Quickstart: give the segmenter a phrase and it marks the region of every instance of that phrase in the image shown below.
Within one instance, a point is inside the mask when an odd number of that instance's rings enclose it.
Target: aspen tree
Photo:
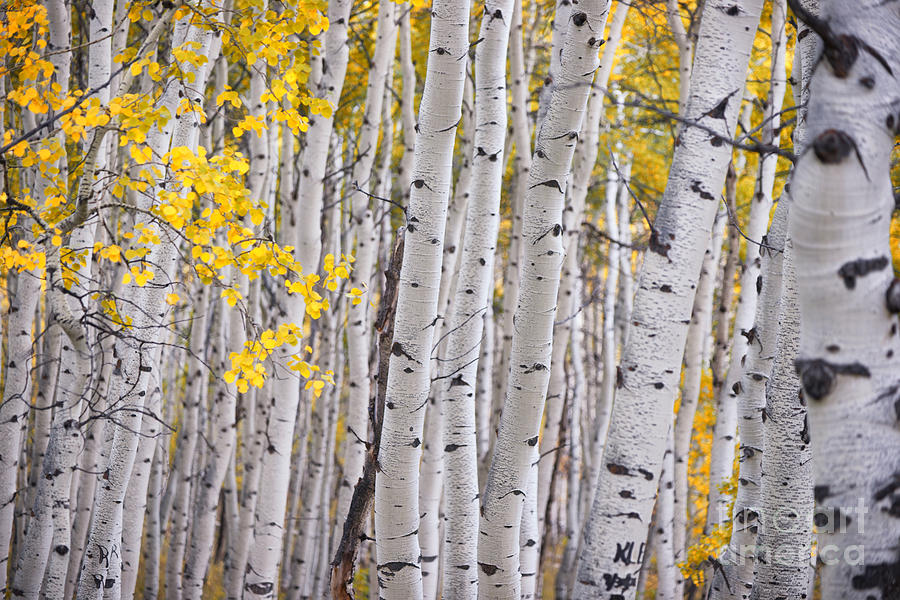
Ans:
[[[591,512],[584,529],[585,543],[578,570],[575,598],[591,597],[602,591],[633,597],[664,454],[664,439],[672,411],[691,308],[705,246],[714,218],[732,149],[721,140],[731,137],[736,122],[752,44],[762,3],[755,1],[736,3],[707,2],[704,7],[686,116],[689,120],[698,120],[718,133],[714,135],[695,127],[684,127],[674,156],[667,187],[652,229],[649,252],[645,255],[626,344],[621,360],[614,407],[600,477]]]
[[[507,393],[489,473],[482,499],[478,556],[480,590],[485,597],[519,598],[520,593],[518,543],[523,501],[532,471],[536,470],[541,417],[548,387],[553,324],[556,314],[556,300],[563,257],[563,207],[568,174],[591,88],[594,72],[599,64],[598,46],[603,42],[595,36],[605,27],[610,3],[597,1],[584,4],[567,19],[565,41],[560,62],[559,80],[550,100],[546,116],[539,126],[527,185],[524,191],[523,231],[524,259],[515,315]]]
[[[823,597],[860,598],[889,598],[897,593],[898,515],[888,507],[897,501],[896,473],[900,471],[900,436],[896,427],[897,282],[892,279],[889,240],[890,216],[894,206],[890,177],[890,155],[897,133],[897,81],[892,75],[900,65],[900,47],[894,33],[900,26],[900,11],[892,4],[869,2],[852,4],[822,1],[820,17],[812,15],[796,2],[789,2],[796,15],[821,37],[825,49],[812,75],[805,135],[808,150],[798,157],[790,185],[792,199],[790,233],[794,250],[800,313],[800,344],[796,364],[808,405],[819,556],[822,561],[820,586]]]
[[[537,498],[538,538],[528,551],[535,557],[539,555],[545,528],[544,517],[547,509],[549,486],[555,462],[557,442],[565,392],[565,359],[571,337],[572,315],[575,310],[580,310],[573,293],[576,278],[580,276],[577,248],[586,199],[599,148],[601,122],[615,55],[622,37],[622,31],[630,6],[623,3],[617,3],[609,28],[588,104],[580,137],[573,161],[571,186],[569,190],[569,203],[564,214],[564,226],[566,233],[566,252],[557,304],[557,323],[554,327],[554,337],[544,430],[541,437],[540,452],[542,459],[538,466]],[[607,202],[614,207],[618,190],[617,178],[607,178]],[[609,260],[617,268],[617,248]],[[537,571],[537,563],[530,570]]]
[[[446,359],[441,364],[441,401],[444,460],[445,514],[442,560],[443,572],[443,597],[474,598],[478,596],[477,552],[478,524],[478,461],[476,431],[476,401],[477,373],[486,315],[493,291],[494,259],[500,219],[500,198],[502,183],[506,126],[506,60],[513,6],[513,0],[499,0],[485,5],[474,62],[474,128],[470,194],[461,241],[461,257],[447,331]]]
[[[370,393],[369,378],[369,356],[373,315],[369,307],[370,284],[373,277],[377,250],[374,216],[369,196],[374,168],[386,81],[396,53],[397,28],[395,3],[386,0],[379,2],[375,47],[368,75],[365,99],[365,110],[357,137],[350,185],[358,189],[350,194],[352,207],[350,211],[356,245],[354,269],[351,274],[350,285],[362,291],[369,290],[369,294],[348,306],[348,328],[347,343],[350,396],[348,402],[346,427],[348,438],[345,456],[344,473],[347,486],[342,485],[339,497],[338,514],[346,514],[352,492],[352,487],[362,474],[367,426],[367,416]],[[385,139],[393,133],[384,131]]]
[[[423,429],[423,410],[429,391],[432,342],[438,307],[438,286],[440,282],[440,265],[449,191],[455,130],[460,117],[468,42],[469,3],[455,0],[437,0],[433,5],[428,60],[424,89],[420,105],[404,246],[388,378],[375,488],[375,538],[381,596],[387,599],[422,596],[421,555],[418,540],[418,466]]]

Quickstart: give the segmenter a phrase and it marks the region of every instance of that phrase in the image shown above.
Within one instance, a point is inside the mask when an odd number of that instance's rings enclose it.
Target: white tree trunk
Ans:
[[[687,115],[716,130],[717,136],[689,126],[680,135],[663,200],[656,217],[649,252],[645,255],[628,337],[622,357],[614,407],[598,487],[585,530],[585,545],[578,571],[575,597],[584,598],[618,594],[626,599],[633,598],[663,458],[665,434],[670,422],[695,288],[732,150],[719,138],[731,136],[736,122],[750,53],[762,2],[754,0],[740,3],[708,1],[704,7]]]
[[[802,15],[823,38],[826,50],[812,76],[805,129],[809,147],[797,160],[790,188],[793,199],[789,232],[794,244],[800,312],[800,348],[796,362],[809,412],[809,432],[811,436],[822,597],[827,598],[889,598],[897,596],[900,548],[897,475],[900,471],[900,432],[897,428],[898,308],[898,283],[891,273],[890,218],[894,205],[890,176],[890,156],[898,130],[896,69],[900,68],[900,42],[895,34],[900,27],[900,11],[892,4],[869,2],[848,4],[822,1],[822,20]]]
[[[421,554],[419,544],[418,471],[423,431],[424,410],[429,391],[433,334],[437,316],[441,258],[451,174],[453,144],[460,115],[465,73],[465,55],[468,48],[469,3],[456,0],[435,0],[432,9],[430,47],[424,90],[420,106],[403,256],[387,387],[375,493],[375,535],[381,596],[387,600],[422,596]]]
[[[520,594],[519,533],[523,502],[531,473],[536,470],[541,419],[550,375],[550,363],[560,270],[564,259],[563,210],[568,175],[591,88],[594,72],[600,63],[597,49],[602,41],[591,35],[605,27],[610,2],[597,0],[578,7],[568,21],[558,83],[549,102],[547,114],[539,129],[524,199],[523,225],[524,259],[513,327],[507,393],[491,465],[483,496],[478,544],[479,585],[485,598],[518,598]]]
[[[656,524],[657,564],[658,574],[656,600],[674,600],[682,598],[677,593],[677,569],[673,543],[674,491],[674,482],[673,433],[670,426],[664,458],[657,501]]]
[[[800,393],[800,382],[793,363],[798,351],[800,318],[791,240],[788,240],[784,251],[783,264],[783,281],[777,353],[767,392],[764,443],[762,488],[760,495],[759,511],[761,515],[757,540],[757,561],[751,598],[758,600],[805,600],[808,591],[813,519],[813,492],[809,421],[807,417],[806,400]],[[782,201],[790,201],[783,196]]]
[[[737,394],[734,388],[741,381],[744,361],[748,348],[748,333],[752,327],[758,298],[757,285],[761,275],[760,248],[757,244],[767,229],[772,206],[777,156],[770,154],[760,156],[759,175],[754,197],[751,201],[749,221],[743,228],[743,234],[752,241],[747,242],[740,282],[740,294],[733,327],[730,364],[727,375],[718,397],[718,409],[710,467],[710,499],[708,515],[714,520],[708,519],[709,523],[720,524],[728,520],[728,499],[718,492],[718,487],[731,477],[734,457],[730,449],[734,447],[734,438],[738,420]],[[777,144],[776,131],[780,131],[780,116],[786,84],[785,65],[785,34],[786,8],[783,0],[776,0],[772,5],[771,38],[772,42],[772,69],[769,92],[763,118],[765,123],[761,137],[764,144]],[[718,446],[722,446],[729,451],[723,451]]]
[[[442,561],[443,598],[475,599],[478,595],[477,552],[479,495],[476,426],[476,399],[477,375],[486,315],[493,295],[494,260],[500,220],[500,201],[503,173],[506,126],[506,58],[514,0],[500,0],[485,10],[479,34],[481,41],[475,48],[475,69],[474,151],[471,164],[471,187],[462,240],[460,265],[448,322],[445,358],[441,365],[441,400],[444,464],[445,509]]]
[[[346,516],[356,482],[362,475],[366,445],[370,391],[369,354],[371,346],[373,312],[369,305],[375,291],[370,289],[378,246],[371,203],[368,193],[371,185],[387,79],[396,52],[397,28],[395,21],[396,4],[389,2],[380,2],[375,48],[366,89],[365,112],[358,136],[352,175],[352,185],[358,186],[359,191],[352,193],[352,219],[356,241],[356,259],[349,283],[356,288],[369,291],[357,305],[348,305],[347,336],[350,392],[346,419],[347,437],[344,457],[343,478],[339,492],[338,515]],[[393,132],[384,131],[385,138],[392,136]]]
[[[554,336],[550,379],[545,410],[544,429],[541,437],[537,487],[537,536],[531,545],[523,544],[522,552],[523,572],[538,572],[537,559],[541,553],[542,539],[545,533],[545,519],[552,475],[556,465],[557,454],[552,450],[557,447],[566,388],[565,373],[565,359],[571,334],[573,312],[581,309],[574,296],[575,279],[580,277],[577,248],[587,193],[599,149],[601,119],[603,115],[609,78],[630,4],[617,3],[594,82],[573,163],[569,203],[564,214],[564,227],[566,234],[566,254],[557,302],[557,323],[554,328]],[[616,173],[612,171],[612,176],[607,178],[606,203],[614,209],[607,213],[607,230],[615,232],[615,210],[618,188]],[[618,246],[608,258],[614,272],[618,267]],[[615,278],[613,278],[612,298],[615,298]]]

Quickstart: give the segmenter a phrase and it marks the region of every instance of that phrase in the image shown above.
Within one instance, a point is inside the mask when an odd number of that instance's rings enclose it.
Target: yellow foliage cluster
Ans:
[[[711,531],[704,533],[707,516],[709,488],[709,471],[716,411],[711,370],[705,369],[702,373],[700,395],[692,435],[692,441],[688,462],[688,478],[691,512],[691,521],[689,525],[689,534],[692,541],[687,548],[686,560],[677,565],[684,576],[699,586],[704,582],[704,570],[710,557],[718,557],[730,540],[732,527],[730,517],[723,526],[716,526]],[[729,498],[729,518],[737,488],[738,466],[736,458],[731,480],[721,485],[719,491]]]
[[[330,306],[326,293],[336,291],[339,281],[348,279],[353,257],[325,257],[323,274],[307,273],[295,260],[293,247],[278,245],[270,233],[279,217],[262,199],[252,198],[244,182],[250,167],[248,159],[236,148],[245,133],[261,136],[272,122],[285,123],[295,135],[306,129],[309,114],[330,115],[333,107],[306,92],[312,38],[328,28],[323,0],[287,0],[278,12],[266,9],[262,0],[236,0],[231,10],[223,12],[217,2],[181,6],[171,16],[172,22],[188,18],[195,26],[213,28],[222,40],[222,53],[230,60],[266,72],[266,88],[258,99],[268,110],[252,114],[240,96],[247,91],[246,78],[231,83],[216,99],[213,109],[228,110],[232,126],[221,150],[178,146],[161,156],[154,154],[147,135],[179,115],[205,124],[207,108],[184,94],[173,114],[158,102],[166,86],[194,84],[196,69],[209,61],[199,43],[192,41],[170,48],[168,61],[151,52],[139,55],[138,44],[130,43],[113,61],[124,77],[141,79],[149,85],[136,94],[127,89],[104,102],[92,90],[64,89],[57,81],[53,62],[39,53],[48,45],[48,10],[35,0],[10,0],[0,15],[0,52],[5,58],[2,74],[8,82],[2,111],[17,110],[3,119],[12,126],[1,131],[0,144],[7,147],[7,162],[40,175],[41,185],[31,189],[32,182],[21,168],[10,169],[11,181],[0,198],[7,233],[0,247],[0,268],[32,271],[42,278],[48,248],[58,249],[66,288],[76,284],[90,269],[91,261],[108,261],[123,286],[179,285],[171,282],[160,284],[152,258],[154,249],[163,244],[187,244],[185,276],[220,288],[227,304],[235,308],[242,298],[236,283],[238,273],[251,281],[263,275],[282,280],[289,293],[302,295],[309,318],[316,319]],[[76,210],[76,191],[86,167],[82,144],[112,128],[120,167],[113,177],[105,175],[102,205],[92,199],[91,214],[134,214],[138,218],[114,220],[110,238],[87,249],[70,247],[70,233],[59,225]],[[263,363],[277,347],[299,345],[304,321],[279,324],[231,355],[232,368],[224,376],[244,393],[251,385],[260,387],[267,373]],[[156,1],[134,0],[127,9],[133,37],[159,23],[161,7]],[[113,293],[102,290],[92,295],[113,325],[127,330],[134,321]],[[289,367],[308,379],[307,387],[317,395],[333,377],[293,355]],[[46,132],[30,136],[23,114],[29,113],[36,122],[55,114]],[[175,310],[182,300],[174,290],[168,290],[164,301]],[[353,287],[348,295],[353,303],[360,302],[363,291]]]

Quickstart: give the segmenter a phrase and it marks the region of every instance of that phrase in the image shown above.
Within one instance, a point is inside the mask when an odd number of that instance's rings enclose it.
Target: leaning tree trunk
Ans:
[[[441,258],[452,169],[452,154],[457,124],[460,118],[468,40],[469,2],[460,0],[436,0],[433,5],[430,44],[424,89],[420,105],[403,255],[383,420],[375,487],[375,538],[381,596],[387,600],[422,596],[421,558],[417,531],[419,526],[418,495],[418,475],[425,405],[429,392],[433,335],[437,316]]]
[[[669,176],[668,184],[651,233],[650,251],[646,254],[621,362],[615,402],[597,490],[585,530],[585,546],[580,561],[575,594],[577,598],[618,595],[633,598],[664,455],[665,433],[669,427],[696,283],[732,151],[722,138],[730,138],[736,123],[749,58],[762,4],[760,0],[733,3],[709,0],[705,3],[686,118],[696,120],[716,133],[688,126],[681,132]]]
[[[806,135],[809,147],[797,160],[791,183],[792,207],[790,234],[794,243],[801,322],[799,355],[796,361],[809,411],[809,431],[812,441],[814,493],[823,598],[897,598],[900,567],[900,478],[900,431],[897,427],[898,388],[900,285],[891,270],[890,221],[895,206],[890,175],[891,153],[899,128],[897,71],[900,66],[900,10],[896,4],[877,1],[850,3],[822,1],[822,18],[812,16],[791,1],[791,8],[821,37],[826,48],[811,80]]]
[[[549,382],[553,327],[561,266],[564,259],[563,210],[568,175],[595,71],[600,63],[597,48],[603,43],[592,34],[603,30],[608,15],[609,1],[595,0],[578,7],[569,20],[562,54],[558,85],[553,92],[546,116],[539,128],[524,198],[523,229],[524,257],[515,315],[507,392],[491,465],[483,494],[478,542],[479,586],[484,598],[518,598],[520,594],[519,533],[524,498],[530,477],[536,476],[541,418]]]

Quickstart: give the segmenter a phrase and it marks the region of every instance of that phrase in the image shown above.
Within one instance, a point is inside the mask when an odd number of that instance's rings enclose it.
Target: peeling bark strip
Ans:
[[[667,438],[694,295],[693,291],[680,295],[666,294],[657,288],[663,284],[694,291],[718,205],[702,198],[691,188],[699,181],[698,188],[714,194],[723,188],[732,148],[709,144],[709,134],[686,124],[676,147],[667,185],[654,225],[656,231],[677,233],[666,253],[650,252],[645,255],[631,323],[620,363],[639,367],[628,375],[628,386],[618,389],[603,460],[633,470],[639,466],[651,473],[651,479],[629,478],[627,487],[621,475],[601,473],[593,505],[584,530],[584,543],[578,570],[575,598],[584,599],[615,594],[626,600],[634,597],[639,566],[627,565],[615,560],[615,545],[645,542]],[[704,6],[694,62],[686,120],[699,120],[716,129],[722,139],[730,139],[737,122],[739,103],[732,98],[736,90],[743,89],[750,54],[763,2],[757,0],[721,2],[707,0]],[[633,488],[634,499],[623,498],[618,494],[624,487]],[[723,118],[703,119],[721,105]],[[634,512],[640,516],[639,520],[616,515]],[[634,444],[636,436],[649,442]],[[664,382],[659,390],[654,384]]]
[[[801,341],[796,363],[806,394],[817,401],[808,404],[817,512],[821,597],[854,600],[897,597],[900,549],[900,519],[895,492],[883,492],[900,471],[900,431],[897,427],[896,393],[900,354],[897,317],[892,306],[893,273],[890,268],[890,223],[895,204],[890,175],[890,157],[895,139],[885,128],[885,114],[895,112],[900,83],[893,75],[900,65],[900,14],[895,3],[822,1],[821,18],[809,15],[792,0],[796,15],[823,38],[826,64],[820,64],[811,79],[807,127],[814,151],[800,155],[790,185],[794,201],[791,223],[801,315]],[[875,294],[853,292],[858,279],[864,275],[867,289],[879,291]],[[835,519],[842,527],[826,527]]]

